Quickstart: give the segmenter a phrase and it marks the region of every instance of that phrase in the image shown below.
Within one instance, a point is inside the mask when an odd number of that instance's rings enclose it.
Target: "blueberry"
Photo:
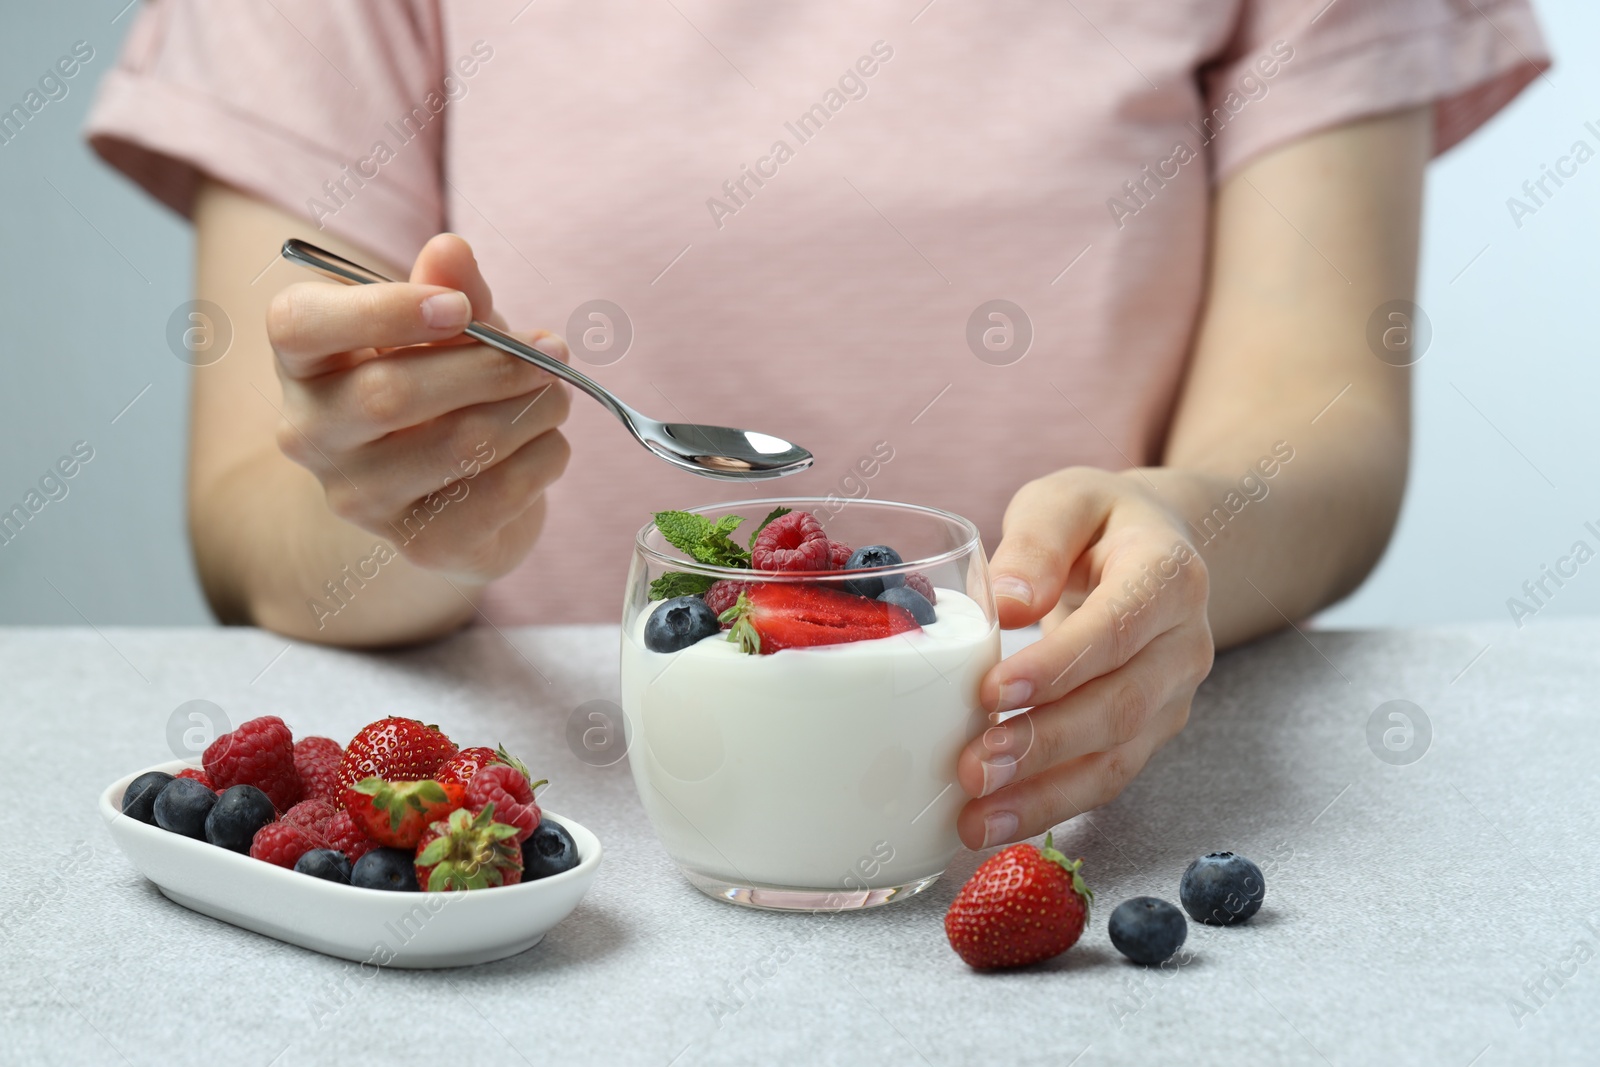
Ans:
[[[168,773],[159,771],[149,771],[136,777],[127,787],[121,802],[122,813],[147,824],[155,824],[154,805],[156,797],[167,784],[174,780],[174,776]]]
[[[1143,896],[1124,901],[1111,914],[1108,928],[1111,942],[1125,956],[1137,964],[1156,965],[1170,959],[1185,942],[1187,931],[1187,924],[1181,911],[1171,903],[1155,897]]]
[[[870,545],[855,550],[848,559],[845,570],[853,570],[901,565],[904,561],[897,551],[885,545]],[[876,598],[887,589],[904,586],[904,575],[888,575],[865,577],[846,581],[842,583],[845,590],[871,598]]]
[[[205,839],[212,844],[240,853],[248,853],[255,832],[275,819],[275,811],[272,802],[263,791],[252,785],[242,784],[230,787],[221,793],[205,820]]]
[[[363,855],[354,865],[350,873],[350,884],[357,887],[395,891],[418,891],[419,887],[415,872],[415,857],[412,851],[390,848],[377,848]]]
[[[934,607],[920,592],[907,586],[902,585],[885,589],[876,597],[880,601],[893,604],[908,611],[919,625],[927,626],[937,620]]]
[[[163,829],[199,840],[205,840],[205,828],[207,817],[218,799],[216,794],[198,781],[185,778],[174,778],[161,789],[153,804],[154,822]]]
[[[293,869],[297,872],[344,884],[349,884],[352,876],[351,864],[343,853],[335,849],[314,849],[304,853],[296,862]],[[377,888],[391,888],[386,885]],[[415,879],[413,867],[413,885]]]
[[[1184,872],[1180,884],[1180,896],[1184,909],[1197,921],[1213,925],[1230,925],[1245,922],[1258,911],[1264,899],[1264,876],[1259,867],[1248,859],[1230,852],[1210,853],[1193,861]]]
[[[716,615],[699,596],[683,596],[664,601],[652,613],[647,621],[644,633],[645,646],[651,651],[661,653],[676,652],[720,631],[721,627]]]
[[[577,866],[580,860],[574,840],[566,829],[551,819],[543,819],[538,827],[522,845],[523,863],[523,881],[530,881],[563,872]]]

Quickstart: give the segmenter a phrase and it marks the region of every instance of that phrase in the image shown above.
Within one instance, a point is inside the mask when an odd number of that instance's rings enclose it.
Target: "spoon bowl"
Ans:
[[[585,374],[486,323],[474,319],[464,330],[465,334],[542,369],[592,397],[610,411],[648,451],[672,465],[704,477],[723,480],[756,480],[776,478],[803,471],[813,465],[812,453],[783,439],[755,431],[679,422],[663,423],[637,412]],[[283,258],[312,269],[335,280],[350,284],[391,283],[392,279],[300,239],[288,239],[280,250]]]

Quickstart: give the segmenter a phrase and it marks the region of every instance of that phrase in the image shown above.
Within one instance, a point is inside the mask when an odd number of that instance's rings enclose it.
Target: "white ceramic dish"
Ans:
[[[577,868],[517,886],[454,893],[390,892],[346,886],[302,874],[148,825],[120,813],[122,794],[141,770],[116,781],[103,792],[98,806],[114,841],[136,868],[174,902],[206,915],[298,946],[353,961],[406,968],[434,968],[470,965],[504,958],[534,947],[548,931],[570,914],[593,881],[603,855],[599,838],[573,820],[545,811],[542,817],[554,820],[570,831],[581,858]],[[144,770],[179,771],[188,765],[176,760]]]

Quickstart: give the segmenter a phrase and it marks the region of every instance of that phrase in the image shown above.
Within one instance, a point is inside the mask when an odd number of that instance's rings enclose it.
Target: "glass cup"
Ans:
[[[727,515],[744,516],[732,539],[746,547],[757,523],[778,505],[812,512],[832,540],[858,547],[880,544],[895,548],[905,563],[866,571],[790,574],[708,566],[693,562],[668,543],[652,522],[637,535],[624,606],[621,648],[621,691],[632,771],[644,808],[667,851],[693,885],[719,899],[760,908],[807,911],[867,908],[912,896],[935,882],[959,846],[955,823],[965,797],[955,778],[959,751],[986,725],[977,699],[980,680],[999,660],[1001,646],[985,556],[977,529],[966,519],[937,509],[892,502],[794,498],[743,501],[692,509],[714,522]],[[648,600],[650,583],[671,570],[718,579],[843,587],[845,582],[876,578],[893,587],[918,572],[935,588],[935,621],[924,627],[881,638],[752,654],[726,639],[729,629],[675,652],[651,652],[643,639],[648,618],[661,602]]]

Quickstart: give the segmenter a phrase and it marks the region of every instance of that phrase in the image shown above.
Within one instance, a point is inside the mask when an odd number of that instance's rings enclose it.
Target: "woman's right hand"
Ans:
[[[420,567],[475,585],[512,570],[529,550],[543,522],[544,491],[564,470],[571,449],[558,429],[570,410],[566,385],[539,369],[460,334],[473,317],[503,327],[469,245],[456,235],[440,234],[419,253],[408,282],[352,286],[314,282],[295,283],[276,295],[268,311],[267,328],[284,394],[278,443],[285,455],[317,476],[333,514],[392,543],[401,556]],[[568,359],[564,341],[546,330],[519,336],[555,358]]]

